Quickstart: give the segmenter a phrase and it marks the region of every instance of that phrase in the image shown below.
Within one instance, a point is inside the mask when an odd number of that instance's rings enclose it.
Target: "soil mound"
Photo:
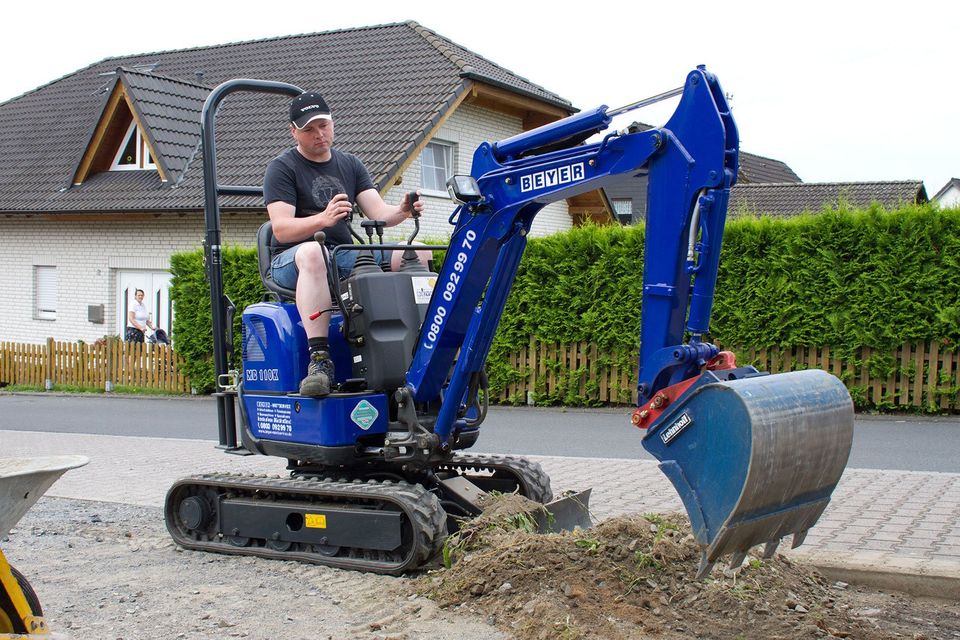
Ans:
[[[524,640],[626,638],[842,638],[863,639],[892,638],[867,621],[857,618],[843,602],[844,592],[815,572],[778,555],[768,561],[752,556],[736,571],[717,566],[705,581],[694,578],[700,554],[685,516],[644,514],[614,518],[589,529],[559,534],[536,534],[531,514],[538,506],[514,495],[494,498],[483,514],[449,538],[444,554],[445,568],[427,575],[420,582],[420,591],[444,606],[465,605],[486,615],[489,622]]]

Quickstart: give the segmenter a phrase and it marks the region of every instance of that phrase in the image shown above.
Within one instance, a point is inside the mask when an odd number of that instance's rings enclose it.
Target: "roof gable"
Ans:
[[[203,102],[210,89],[177,80],[119,67],[115,73],[116,78],[108,93],[102,110],[83,153],[73,174],[72,185],[81,185],[92,175],[109,169],[117,149],[131,122],[135,122],[146,142],[163,182],[177,182],[199,146],[200,118]]]
[[[751,183],[797,183],[802,182],[796,173],[784,162],[741,151],[739,155],[740,168],[738,179],[738,184]]]
[[[168,180],[178,183],[199,148],[200,120],[203,104],[211,88],[159,75],[134,71],[121,68],[118,72],[137,120],[155,155],[155,160],[161,168],[161,173]]]
[[[955,189],[960,191],[960,179],[956,178],[951,178],[936,194],[933,198],[934,201],[939,200],[948,193],[951,189]]]

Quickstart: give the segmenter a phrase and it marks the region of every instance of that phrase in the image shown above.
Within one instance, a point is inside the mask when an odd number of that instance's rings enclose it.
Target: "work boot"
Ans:
[[[327,351],[313,351],[310,356],[307,375],[300,383],[300,394],[305,396],[318,397],[329,395],[335,371],[334,364]]]

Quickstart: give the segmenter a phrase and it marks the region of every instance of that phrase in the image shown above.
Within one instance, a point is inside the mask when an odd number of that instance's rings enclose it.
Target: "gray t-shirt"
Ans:
[[[366,169],[357,157],[331,148],[332,158],[326,162],[314,162],[302,156],[295,148],[291,148],[270,162],[267,167],[263,184],[265,204],[284,202],[295,206],[295,217],[307,217],[323,211],[331,199],[338,193],[345,193],[351,203],[355,203],[357,194],[375,187]],[[353,244],[348,224],[345,218],[332,227],[325,229],[327,246],[333,247],[339,244]],[[300,242],[281,243],[276,241],[271,252],[272,256]]]

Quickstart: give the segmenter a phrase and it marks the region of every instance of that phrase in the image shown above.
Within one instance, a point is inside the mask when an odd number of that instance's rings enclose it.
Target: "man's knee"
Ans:
[[[298,268],[301,273],[324,275],[326,272],[326,266],[320,244],[313,241],[302,245],[298,248],[296,256],[296,263]]]

